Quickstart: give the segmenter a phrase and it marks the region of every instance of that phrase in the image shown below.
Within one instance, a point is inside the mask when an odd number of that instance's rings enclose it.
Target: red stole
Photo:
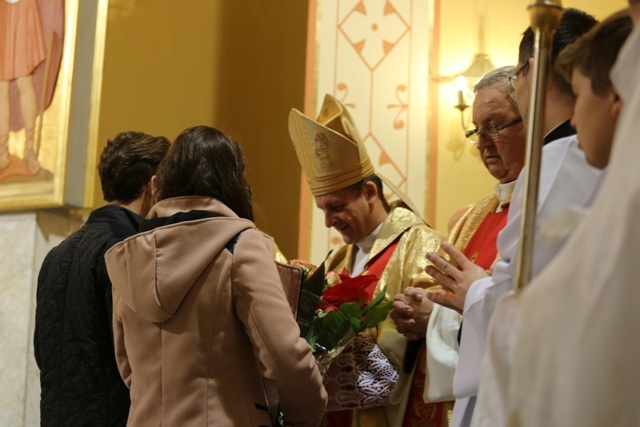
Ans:
[[[381,252],[368,262],[365,269],[360,275],[376,275],[379,279],[384,271],[399,242],[399,236],[393,243],[389,245]],[[353,410],[342,410],[338,411],[327,412],[322,426],[341,427],[350,427],[353,419]],[[374,281],[366,290],[369,300],[373,300],[373,295],[377,286],[378,281]]]
[[[508,213],[508,207],[497,213],[488,213],[482,221],[468,242],[463,251],[466,257],[477,265],[486,270],[490,270],[497,257],[497,237],[499,232],[503,229],[506,224]]]
[[[375,275],[379,279],[382,275],[389,261],[397,246],[398,246],[399,238],[398,238],[368,262],[365,269],[360,275]],[[366,290],[370,300],[373,299],[373,295],[377,286],[378,281],[374,281]]]

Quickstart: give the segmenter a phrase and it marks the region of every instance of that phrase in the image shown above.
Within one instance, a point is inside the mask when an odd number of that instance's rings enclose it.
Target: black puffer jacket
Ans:
[[[35,357],[41,372],[41,426],[125,426],[130,406],[129,393],[120,376],[115,361],[112,330],[112,302],[111,287],[105,265],[104,254],[114,244],[136,233],[141,218],[125,208],[114,205],[108,205],[92,212],[84,226],[50,251],[43,262],[38,279],[36,318],[34,340]]]

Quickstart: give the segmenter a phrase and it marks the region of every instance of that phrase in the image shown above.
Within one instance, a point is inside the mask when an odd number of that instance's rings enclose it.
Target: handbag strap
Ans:
[[[149,219],[145,219],[140,223],[139,230],[141,232],[149,231],[160,227],[183,222],[192,221],[223,216],[222,214],[199,210],[192,210],[185,212],[178,212],[175,214],[168,217],[157,217]]]
[[[149,231],[160,227],[183,222],[193,221],[210,218],[221,217],[222,215],[217,213],[199,210],[192,210],[185,212],[178,212],[175,214],[168,217],[157,217],[141,221],[139,228],[139,232]],[[246,230],[242,230],[232,238],[224,247],[230,251],[233,254],[235,246],[240,237]]]

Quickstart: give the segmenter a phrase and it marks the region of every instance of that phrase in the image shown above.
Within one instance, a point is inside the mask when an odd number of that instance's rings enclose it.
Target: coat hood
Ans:
[[[112,247],[105,255],[106,264],[113,288],[124,302],[141,318],[155,323],[167,321],[175,314],[184,298],[206,269],[218,256],[229,242],[242,231],[256,226],[250,221],[240,218],[220,201],[206,197],[178,197],[161,201],[154,206],[147,217],[148,221],[175,216],[181,218],[177,221],[136,235]],[[195,215],[195,219],[184,220],[182,213],[196,211],[202,215]]]

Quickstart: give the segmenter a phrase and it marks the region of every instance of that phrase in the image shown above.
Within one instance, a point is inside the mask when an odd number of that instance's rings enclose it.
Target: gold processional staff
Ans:
[[[520,229],[520,237],[518,245],[518,256],[514,286],[516,293],[520,291],[531,279],[534,231],[537,208],[542,146],[544,137],[543,132],[543,122],[545,105],[547,76],[549,69],[553,38],[554,33],[562,18],[562,8],[560,0],[538,0],[528,6],[531,27],[535,34],[533,78],[532,93],[528,119],[526,159],[527,171],[524,177],[524,182]]]

